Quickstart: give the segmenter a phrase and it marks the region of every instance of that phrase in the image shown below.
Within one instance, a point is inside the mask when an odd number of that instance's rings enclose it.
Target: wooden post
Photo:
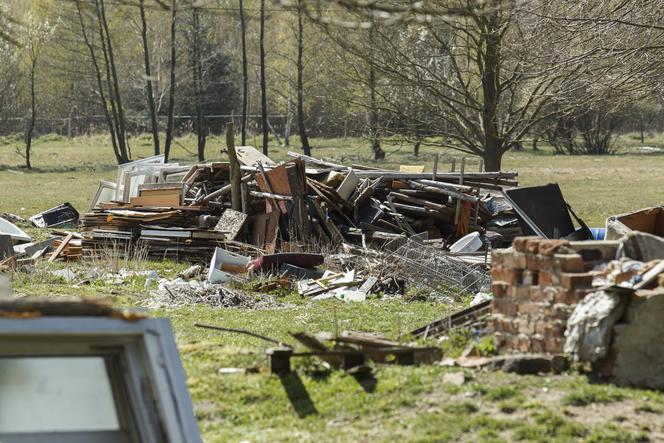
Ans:
[[[231,198],[232,208],[237,211],[242,211],[241,182],[241,168],[236,153],[234,139],[234,125],[232,121],[226,124],[226,136],[227,150],[230,163]]]
[[[460,170],[459,185],[463,185],[464,178],[465,162],[465,157],[462,157],[460,166]],[[457,199],[457,202],[455,216],[455,227],[458,225],[461,207],[461,199]]]
[[[479,168],[478,172],[483,172],[484,166],[484,164],[483,159],[480,159],[479,162]]]
[[[451,170],[449,171],[453,172],[455,171],[456,163],[456,159],[454,158],[452,159]]]
[[[307,206],[304,197],[304,185],[301,180],[299,171],[297,165],[286,166],[286,173],[293,200],[292,215],[292,226],[289,227],[293,230],[296,238],[306,241],[309,236],[309,226],[307,214]]]
[[[284,347],[279,347],[277,348],[270,348],[266,350],[267,355],[269,356],[271,373],[276,374],[286,374],[291,372],[290,359],[294,351],[290,348]]]
[[[435,154],[434,155],[433,165],[432,176],[432,180],[436,181],[437,170],[438,166],[439,154],[437,153]]]
[[[248,185],[245,183],[241,183],[241,196],[242,212],[249,215],[249,204],[250,198]]]

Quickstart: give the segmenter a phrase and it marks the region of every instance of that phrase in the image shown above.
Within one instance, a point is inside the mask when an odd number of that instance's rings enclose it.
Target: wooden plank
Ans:
[[[399,168],[399,172],[418,173],[423,173],[424,171],[424,165],[400,165]]]
[[[235,149],[237,155],[237,159],[242,165],[247,166],[254,166],[257,162],[261,162],[264,165],[268,167],[273,167],[277,164],[271,159],[255,148],[251,146],[240,146]]]
[[[318,215],[321,222],[328,232],[331,237],[333,241],[337,241],[343,243],[344,237],[338,229],[335,224],[330,221],[318,203],[314,198],[310,198],[310,203]]]
[[[303,191],[304,186],[301,182],[301,178],[296,165],[287,165],[286,171],[291,191],[293,202],[292,219],[290,220],[291,224],[290,228],[298,239],[305,240],[309,238],[310,234],[307,205]]]
[[[58,247],[52,254],[48,261],[48,262],[52,262],[56,260],[65,248],[70,241],[71,241],[73,237],[73,233],[71,233],[66,236],[62,242]]]
[[[360,180],[357,176],[352,169],[351,169],[337,189],[337,192],[340,197],[345,200],[348,200],[357,187],[360,182]]]
[[[235,239],[247,220],[248,216],[242,212],[231,209],[227,209],[222,215],[214,229],[215,231],[227,233],[227,238],[234,241]]]

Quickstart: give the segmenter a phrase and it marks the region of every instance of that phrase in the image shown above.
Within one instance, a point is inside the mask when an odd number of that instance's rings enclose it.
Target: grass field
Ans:
[[[282,307],[262,310],[216,309],[204,306],[164,309],[153,314],[172,319],[204,440],[209,442],[302,441],[547,441],[631,442],[664,440],[664,393],[620,388],[594,382],[578,374],[544,377],[520,377],[508,374],[467,372],[468,382],[461,386],[444,384],[444,373],[457,370],[438,366],[377,368],[373,378],[357,379],[341,372],[325,372],[313,361],[299,361],[297,374],[281,378],[266,373],[265,343],[248,337],[217,333],[193,327],[198,322],[245,328],[285,340],[289,331],[329,331],[351,329],[380,332],[395,338],[450,311],[450,306],[422,301],[376,300],[353,304],[330,301],[312,302],[290,294],[276,298]],[[555,156],[549,151],[508,153],[503,164],[505,170],[518,170],[523,185],[558,182],[570,203],[591,226],[601,226],[609,215],[661,203],[660,188],[664,175],[664,155],[631,155],[628,150],[638,143],[629,135],[618,141],[626,148],[618,155],[603,157],[580,157]],[[67,200],[84,211],[100,179],[115,179],[115,166],[110,148],[104,137],[82,137],[70,140],[50,135],[35,141],[33,155],[34,172],[25,170],[16,151],[17,143],[9,140],[0,145],[0,211],[28,216]],[[140,306],[146,296],[145,277],[135,277],[121,285],[101,282],[74,287],[51,275],[43,262],[35,273],[12,276],[16,294],[105,296],[114,298],[119,305]],[[333,158],[342,163],[371,163],[369,149],[360,140],[314,140],[314,156]],[[424,149],[420,158],[413,157],[409,146],[386,145],[387,161],[379,165],[391,168],[404,163],[431,165],[432,150]],[[142,269],[154,269],[163,277],[174,277],[186,264],[169,262],[131,263]],[[174,161],[194,162],[194,138],[182,138],[174,148]],[[143,137],[132,140],[133,157],[150,155],[150,138]],[[220,159],[221,139],[213,138],[208,141],[208,159]],[[248,374],[219,374],[218,369],[228,367],[251,368]],[[455,339],[440,344],[449,353],[459,352]],[[276,160],[285,158],[287,148],[277,148],[271,154]],[[459,154],[441,151],[444,166]],[[652,138],[645,145],[662,146],[660,140]],[[101,263],[82,263],[75,266],[86,269]],[[477,159],[469,159],[469,170],[477,167]],[[31,235],[45,235],[30,228]]]

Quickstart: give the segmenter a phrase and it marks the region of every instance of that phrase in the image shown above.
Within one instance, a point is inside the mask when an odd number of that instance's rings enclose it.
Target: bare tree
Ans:
[[[298,0],[297,19],[298,28],[297,33],[297,109],[298,127],[302,148],[304,155],[311,156],[311,148],[310,146],[305,123],[304,107],[303,64],[304,40],[303,11]]]
[[[139,6],[141,21],[141,33],[143,48],[144,64],[146,80],[146,89],[148,108],[150,115],[152,138],[153,136],[154,154],[157,155],[160,153],[159,130],[153,88],[153,80],[151,71],[149,47],[148,44],[148,28],[145,11],[145,0],[139,0]]]
[[[39,22],[31,11],[27,20],[25,32],[24,44],[27,55],[26,62],[28,70],[30,97],[30,114],[26,124],[25,139],[25,150],[23,155],[25,159],[27,168],[32,170],[31,157],[31,147],[37,112],[36,105],[36,78],[38,66],[41,62],[41,57],[44,46],[52,34],[53,30],[47,19]]]
[[[381,147],[379,131],[379,114],[377,102],[377,94],[376,67],[374,61],[375,43],[375,26],[372,26],[369,30],[369,52],[368,56],[369,70],[369,88],[370,92],[369,127],[372,151],[376,160],[384,159],[385,153]]]
[[[108,61],[104,39],[103,27],[101,23],[101,16],[98,4],[95,0],[94,11],[86,10],[91,5],[83,4],[80,0],[76,0],[76,8],[82,37],[88,52],[93,69],[97,87],[97,94],[110,132],[112,145],[116,160],[120,164],[128,162],[129,158],[125,139],[121,134],[115,96],[111,79],[111,72]],[[98,56],[96,43],[94,39],[94,34],[88,31],[87,15],[97,22],[99,44],[102,48],[103,56],[101,60]],[[103,78],[105,72],[105,83]]]
[[[261,104],[261,115],[262,137],[262,148],[263,154],[268,155],[269,124],[267,110],[267,97],[265,55],[264,38],[265,40],[265,0],[261,0],[260,5],[260,25],[259,48],[260,78]]]
[[[194,77],[194,86],[195,104],[196,120],[195,127],[197,135],[197,142],[198,161],[205,161],[206,127],[203,115],[203,75],[201,47],[200,5],[195,2],[192,13],[193,41],[191,51],[191,57],[192,73]]]
[[[95,4],[99,28],[99,35],[102,47],[102,51],[107,68],[107,72],[110,95],[114,98],[111,102],[112,108],[116,117],[116,129],[121,152],[124,152],[123,162],[129,161],[131,157],[131,153],[126,128],[126,120],[122,101],[122,97],[119,78],[117,72],[111,35],[109,29],[104,0],[95,0]]]
[[[246,144],[247,126],[248,98],[248,66],[246,40],[246,29],[244,9],[244,4],[243,0],[239,0],[239,8],[242,52],[242,81],[243,85],[242,102],[241,140],[241,144],[244,146]]]
[[[166,136],[164,148],[165,161],[168,162],[173,136],[173,127],[175,100],[176,76],[176,66],[177,62],[176,57],[176,28],[177,6],[177,0],[172,0],[171,7],[170,38],[170,77],[169,94],[167,112],[167,117]]]
[[[482,157],[487,170],[499,170],[504,152],[521,143],[534,126],[560,111],[561,107],[549,105],[566,102],[566,109],[583,104],[577,98],[580,91],[590,91],[582,96],[584,100],[597,100],[609,91],[614,96],[634,88],[643,76],[645,62],[637,62],[635,67],[623,69],[624,59],[619,61],[604,47],[608,30],[600,34],[588,27],[572,31],[546,15],[557,11],[559,3],[554,0],[534,0],[524,3],[506,3],[495,0],[479,3],[472,0],[455,0],[444,5],[459,13],[455,15],[440,15],[427,21],[405,21],[398,15],[394,18],[401,25],[372,27],[375,41],[368,49],[362,43],[338,37],[347,33],[337,31],[337,39],[342,41],[345,49],[374,66],[381,79],[380,89],[375,87],[375,78],[370,75],[368,81],[358,77],[359,81],[378,96],[381,115],[389,116],[380,126],[381,132],[421,141],[422,145],[446,147]],[[413,114],[412,107],[404,106],[406,95],[418,104],[419,111]],[[359,105],[363,101],[359,95],[354,101]],[[603,80],[600,87],[596,84],[599,75]],[[375,102],[370,100],[370,112]]]

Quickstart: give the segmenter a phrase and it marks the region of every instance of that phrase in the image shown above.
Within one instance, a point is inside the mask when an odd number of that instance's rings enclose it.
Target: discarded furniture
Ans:
[[[41,228],[70,227],[76,227],[79,219],[79,214],[71,204],[67,202],[33,216],[29,218],[30,222],[35,226]]]
[[[593,238],[588,228],[583,221],[576,216],[564,199],[558,184],[553,183],[541,186],[523,187],[504,191],[504,195],[516,213],[524,235],[535,235],[549,239],[568,238],[572,240],[584,240]],[[570,211],[581,227],[581,231],[576,231],[570,215]]]
[[[617,240],[632,231],[638,231],[655,235],[660,237],[664,237],[664,207],[660,206],[647,208],[632,212],[609,217],[606,221],[606,231],[605,240]]]

